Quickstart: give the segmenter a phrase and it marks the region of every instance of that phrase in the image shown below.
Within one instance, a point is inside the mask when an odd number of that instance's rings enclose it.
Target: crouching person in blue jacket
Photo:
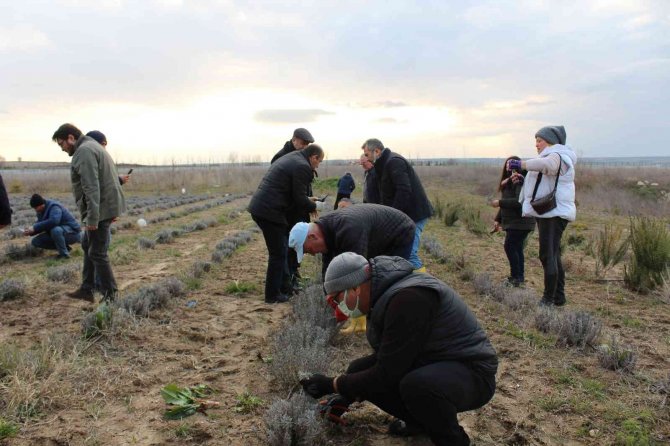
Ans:
[[[24,229],[24,235],[28,236],[37,235],[31,239],[32,245],[38,248],[50,250],[57,250],[57,259],[65,259],[69,258],[70,245],[81,242],[81,228],[79,224],[69,211],[62,205],[56,201],[52,200],[46,200],[38,194],[34,194],[30,200],[30,206],[37,212],[37,222],[30,228]]]

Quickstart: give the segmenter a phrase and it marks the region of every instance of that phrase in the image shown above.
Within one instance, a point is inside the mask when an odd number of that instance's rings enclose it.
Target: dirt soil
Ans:
[[[253,240],[204,276],[200,283],[170,307],[128,324],[112,337],[87,342],[79,359],[63,366],[62,375],[53,377],[52,399],[33,415],[19,422],[20,430],[15,437],[0,440],[1,445],[167,445],[172,444],[265,445],[263,414],[268,404],[278,396],[264,360],[270,353],[273,334],[289,314],[290,305],[267,305],[262,302],[267,251],[261,234],[256,234]],[[532,329],[532,321],[519,321],[512,312],[475,293],[469,277],[422,252],[428,271],[448,283],[462,295],[483,324],[500,356],[497,393],[492,401],[482,409],[460,415],[463,425],[477,445],[542,445],[611,444],[619,441],[626,420],[635,420],[647,433],[648,444],[670,442],[669,409],[661,407],[662,396],[649,391],[651,383],[666,377],[670,366],[670,315],[667,304],[660,303],[652,296],[640,296],[625,290],[619,282],[598,283],[592,279],[593,259],[583,254],[579,247],[569,247],[568,309],[582,308],[600,316],[608,333],[615,333],[635,348],[639,358],[635,377],[600,369],[594,352],[558,347]],[[120,231],[114,235],[112,258],[119,287],[124,293],[185,271],[197,260],[209,260],[217,241],[253,224],[248,214],[226,219],[219,225],[178,237],[170,244],[156,246],[155,250],[137,251],[135,239],[206,216],[219,218],[246,204],[244,199],[149,228]],[[48,282],[44,276],[45,257],[2,264],[2,276],[22,278],[29,283],[26,297],[0,303],[0,344],[15,344],[25,349],[56,336],[81,339],[81,320],[97,306],[69,299],[62,294],[76,287],[77,281],[66,284]],[[475,272],[489,272],[498,282],[508,274],[500,236],[476,237],[460,226],[449,228],[437,221],[430,221],[425,233],[437,237],[450,252],[460,254]],[[334,431],[333,445],[431,445],[427,438],[398,439],[386,435],[386,427],[391,418],[369,403],[361,403],[348,414],[349,427]],[[183,386],[208,384],[222,407],[178,421],[164,420],[160,389],[171,382]],[[333,370],[343,371],[348,361],[369,352],[363,335],[337,335]],[[543,272],[537,258],[536,239],[531,239],[527,253],[528,287],[540,292]],[[246,391],[264,400],[262,406],[246,414],[234,411],[239,396]],[[241,294],[225,291],[234,282],[254,284],[254,290]],[[11,414],[5,414],[0,400],[0,418],[17,419]]]

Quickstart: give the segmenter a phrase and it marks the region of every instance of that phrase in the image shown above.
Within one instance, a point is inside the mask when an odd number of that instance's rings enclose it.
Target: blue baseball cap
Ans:
[[[107,144],[106,136],[101,132],[97,130],[94,130],[87,133],[86,136],[90,137],[97,141],[99,144],[103,145]]]
[[[294,225],[290,232],[289,237],[288,246],[296,251],[297,255],[297,261],[301,264],[304,255],[303,248],[304,243],[308,234],[309,224],[304,222],[299,222]]]

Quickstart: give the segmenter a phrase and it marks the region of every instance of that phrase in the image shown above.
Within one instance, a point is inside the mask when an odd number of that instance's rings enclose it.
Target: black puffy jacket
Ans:
[[[247,209],[254,216],[280,224],[288,225],[287,212],[291,210],[297,213],[304,212],[312,212],[316,210],[316,204],[309,199],[308,194],[313,176],[312,168],[304,151],[295,151],[284,156],[271,165],[261,181],[257,190],[254,194]]]
[[[404,157],[386,148],[373,165],[376,172],[381,200],[381,204],[395,208],[404,212],[415,222],[431,217],[433,213],[433,209],[420,180],[412,167]]]
[[[430,275],[423,273],[413,273],[413,266],[407,261],[398,257],[379,256],[370,260],[371,270],[370,310],[367,315],[367,338],[374,351],[378,349],[383,335],[385,314],[390,302],[401,289],[413,287],[430,289],[436,291],[440,301],[438,312],[434,315],[429,337],[419,354],[416,361],[422,365],[443,361],[454,360],[476,362],[481,369],[495,374],[497,367],[497,355],[486,334],[469,308],[456,292],[444,283]]]
[[[512,229],[513,230],[534,230],[535,224],[535,218],[531,217],[522,217],[522,206],[519,201],[519,197],[523,189],[523,183],[514,184],[509,180],[502,189],[498,212],[494,220],[499,222],[504,230]]]
[[[295,151],[296,150],[291,141],[291,140],[285,142],[285,144],[282,149],[275,154],[271,160],[271,164],[272,164],[279,159],[284,156]]]
[[[391,255],[397,250],[411,246],[414,238],[415,224],[405,213],[389,207],[375,204],[357,204],[330,213],[323,216],[315,222],[323,231],[328,252],[323,254],[322,260],[324,277],[327,268],[333,258],[344,252],[353,252],[368,258],[384,255]]]

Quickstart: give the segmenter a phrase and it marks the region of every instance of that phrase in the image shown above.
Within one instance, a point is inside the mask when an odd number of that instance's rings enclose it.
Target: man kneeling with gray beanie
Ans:
[[[351,402],[367,400],[397,418],[389,427],[389,433],[397,435],[412,435],[425,432],[436,445],[469,445],[469,437],[457,421],[457,413],[480,408],[491,399],[495,391],[496,353],[473,313],[454,290],[441,281],[425,273],[413,273],[413,265],[399,257],[379,256],[368,260],[357,254],[346,252],[334,258],[326,271],[324,284],[329,304],[352,317],[367,315],[367,338],[374,351],[371,355],[355,360],[350,364],[345,374],[334,378],[316,374],[300,381],[304,390],[316,399],[328,394],[340,394],[327,400],[342,414]]]

